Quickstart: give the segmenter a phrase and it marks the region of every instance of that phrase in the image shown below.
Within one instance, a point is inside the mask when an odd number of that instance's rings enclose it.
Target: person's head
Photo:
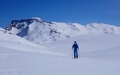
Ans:
[[[76,41],[74,41],[74,44],[76,44]]]

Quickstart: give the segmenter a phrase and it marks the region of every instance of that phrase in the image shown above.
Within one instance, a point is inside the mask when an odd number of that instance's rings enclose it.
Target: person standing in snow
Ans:
[[[78,52],[79,48],[77,43],[76,42],[75,40],[74,43],[72,47],[72,50],[74,50],[74,58],[78,58]]]

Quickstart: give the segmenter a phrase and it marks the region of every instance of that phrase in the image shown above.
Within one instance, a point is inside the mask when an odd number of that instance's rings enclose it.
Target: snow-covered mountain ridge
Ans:
[[[105,24],[101,23],[93,23],[85,25],[86,26],[76,23],[71,23],[55,22],[47,22],[42,20],[42,19],[35,17],[34,18],[19,20],[13,20],[9,26],[5,28],[13,34],[15,34],[28,40],[33,42],[38,43],[47,42],[55,40],[69,38],[73,37],[83,34],[92,33],[113,34],[120,34],[120,27],[119,27],[112,25]]]

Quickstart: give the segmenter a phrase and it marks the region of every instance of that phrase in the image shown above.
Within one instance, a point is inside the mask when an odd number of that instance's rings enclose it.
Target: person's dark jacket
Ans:
[[[74,50],[77,50],[79,48],[77,44],[73,44],[72,49],[74,48]]]

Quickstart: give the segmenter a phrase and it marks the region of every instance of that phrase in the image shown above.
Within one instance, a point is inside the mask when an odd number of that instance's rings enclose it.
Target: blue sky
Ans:
[[[12,20],[16,20],[25,19],[33,17],[39,17],[44,20],[47,21],[65,22],[76,22],[84,25],[87,24],[94,22],[103,23],[109,24],[116,25],[120,26],[120,0],[0,0],[0,27],[4,28],[10,24]]]

